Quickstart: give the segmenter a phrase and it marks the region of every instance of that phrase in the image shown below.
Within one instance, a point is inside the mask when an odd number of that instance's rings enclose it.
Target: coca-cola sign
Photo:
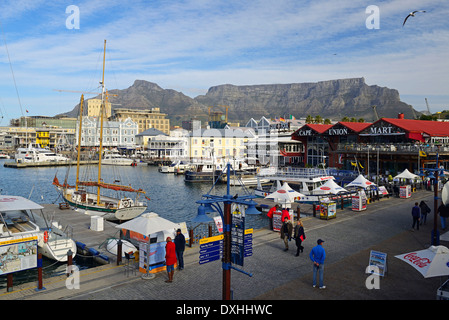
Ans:
[[[423,268],[431,264],[431,260],[427,258],[422,258],[417,255],[417,253],[413,252],[404,256],[404,260],[408,260],[409,261],[415,265],[420,268]]]

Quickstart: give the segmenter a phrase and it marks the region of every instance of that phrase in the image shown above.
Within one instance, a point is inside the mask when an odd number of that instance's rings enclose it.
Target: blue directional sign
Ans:
[[[199,264],[203,264],[220,259],[222,255],[223,245],[223,235],[219,235],[213,237],[205,238],[200,240]]]

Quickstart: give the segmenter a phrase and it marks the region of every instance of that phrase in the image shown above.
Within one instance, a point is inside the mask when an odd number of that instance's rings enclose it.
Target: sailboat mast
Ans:
[[[79,120],[78,133],[78,137],[77,156],[77,164],[76,179],[75,190],[78,191],[79,176],[80,158],[81,146],[82,120],[83,110],[84,100],[84,96],[82,93],[80,101],[80,110],[79,114],[80,119]]]
[[[98,180],[97,197],[97,206],[100,202],[100,193],[101,187],[100,189],[101,173],[101,167],[103,148],[103,122],[104,118],[105,100],[105,89],[104,80],[105,62],[106,40],[104,40],[104,49],[103,64],[102,83],[101,81],[102,89],[101,103],[100,112],[100,121],[101,125],[100,132],[100,141],[99,154],[98,173],[98,177],[97,182]]]

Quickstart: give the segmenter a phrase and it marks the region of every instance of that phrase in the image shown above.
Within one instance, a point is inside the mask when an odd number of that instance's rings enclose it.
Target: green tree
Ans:
[[[342,122],[349,122],[350,121],[349,117],[346,116],[342,118],[341,121]]]
[[[307,123],[305,124],[309,124],[314,122],[314,118],[310,115],[309,114],[306,118],[305,122]]]

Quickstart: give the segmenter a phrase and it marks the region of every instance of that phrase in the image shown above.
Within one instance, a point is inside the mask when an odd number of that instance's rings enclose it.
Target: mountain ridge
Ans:
[[[222,84],[210,87],[206,94],[192,98],[178,91],[171,89],[164,89],[155,83],[144,80],[135,80],[133,84],[126,89],[116,89],[108,91],[119,96],[110,98],[112,104],[120,104],[119,108],[144,109],[159,107],[162,113],[166,113],[172,125],[178,125],[184,120],[196,118],[207,122],[209,107],[228,106],[228,116],[229,122],[239,122],[242,126],[251,118],[258,119],[264,116],[268,118],[292,115],[298,118],[310,115],[339,120],[345,116],[349,117],[364,118],[367,122],[376,120],[372,106],[375,105],[379,117],[397,117],[397,113],[403,113],[405,117],[413,119],[414,113],[419,113],[409,105],[401,101],[399,93],[396,89],[365,84],[365,79],[362,77],[301,83],[245,85]],[[72,111],[62,114],[69,116],[77,116],[79,104]]]

